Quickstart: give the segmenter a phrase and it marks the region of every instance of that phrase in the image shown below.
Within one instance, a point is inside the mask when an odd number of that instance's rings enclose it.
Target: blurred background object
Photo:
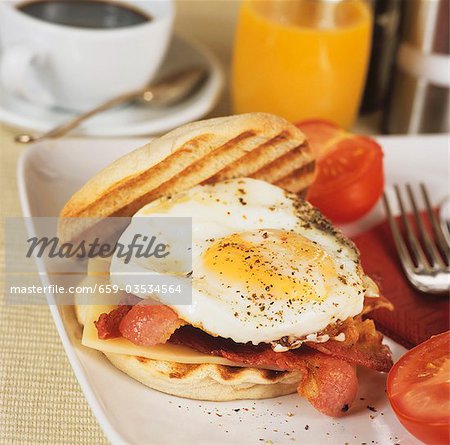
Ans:
[[[390,89],[390,95],[383,121],[383,130],[389,133],[427,133],[450,132],[449,115],[450,59],[449,50],[449,0],[409,0],[403,2],[403,10],[402,29],[399,47],[396,58],[396,64]]]
[[[361,109],[362,113],[372,112],[380,109],[384,104],[390,80],[395,54],[397,48],[399,27],[401,12],[401,0],[372,0],[374,18],[371,53],[369,66]]]
[[[436,48],[424,54],[437,54],[439,61],[448,56],[448,11],[448,0],[354,0],[207,0],[175,0],[177,11],[174,27],[175,35],[161,70],[183,66],[193,57],[204,60],[206,67],[215,65],[215,87],[207,88],[169,114],[148,114],[132,106],[100,116],[80,130],[80,134],[99,135],[154,134],[170,128],[181,120],[198,119],[206,113],[211,117],[256,109],[276,112],[296,121],[307,118],[322,117],[351,127],[354,132],[372,134],[388,131],[392,133],[411,132],[416,125],[415,132],[448,131],[448,87],[427,83],[426,88],[415,74],[397,66],[393,77],[393,60],[408,60],[410,54],[403,44],[408,34],[407,29],[424,29],[439,16],[440,20],[436,35],[443,51]],[[70,117],[59,109],[37,107],[23,101],[19,102],[5,91],[4,85],[0,85],[0,121],[36,131],[45,131]],[[373,40],[366,82],[367,61],[363,68],[351,59],[357,56],[351,49],[352,39],[337,38],[349,33],[348,27],[341,24],[358,21],[358,14],[349,14],[347,5],[364,4],[374,14]],[[247,33],[240,54],[249,54],[231,69],[233,57],[238,62],[237,52],[242,26],[256,30],[254,35]],[[227,90],[219,99],[220,68],[215,57],[226,70]],[[396,55],[400,35],[398,22],[403,23],[401,51]],[[412,115],[419,116],[426,110],[432,110],[425,113],[424,122],[418,125],[422,118],[410,122]],[[330,37],[319,45],[319,38],[327,28]],[[340,108],[334,112],[340,120],[353,123],[339,122],[330,111],[336,102]],[[320,63],[315,68],[310,64],[302,70],[302,64],[315,61]],[[338,19],[333,11],[348,11]],[[441,13],[428,14],[440,4]],[[263,12],[249,6],[261,4]],[[338,79],[335,72],[349,72]],[[195,113],[191,111],[201,104],[203,109]],[[361,114],[357,117],[357,108],[361,101]],[[336,54],[337,63],[331,58],[330,53]],[[415,57],[415,63],[421,65],[420,57]],[[365,81],[364,100],[360,100]],[[238,101],[243,102],[246,107],[238,106]],[[450,77],[444,68],[443,76]],[[307,13],[301,17],[302,7]],[[278,49],[283,44],[286,52]],[[260,95],[252,93],[261,89]]]
[[[117,96],[128,95],[139,89],[192,67],[198,67],[206,72],[206,80],[179,100],[157,106],[155,101],[130,101],[93,117],[76,128],[72,135],[97,136],[131,136],[160,134],[184,123],[199,119],[211,112],[221,96],[224,80],[223,69],[216,57],[203,43],[190,38],[194,27],[209,30],[209,24],[178,20],[176,33],[172,33],[172,22],[175,17],[175,0],[123,0],[114,4],[98,0],[34,0],[30,3],[25,0],[0,2],[0,121],[21,129],[20,134],[27,134],[26,140],[60,126],[105,103],[116,102]],[[127,23],[131,13],[146,21],[139,24]],[[195,12],[196,1],[182,1],[187,5]],[[224,42],[230,45],[232,32]],[[179,36],[179,28],[186,32]],[[206,40],[208,46],[214,39]]]
[[[38,105],[42,108],[54,108],[82,112],[118,95],[142,88],[154,78],[169,46],[175,13],[174,0],[128,0],[113,4],[98,0],[56,1],[35,0],[31,3],[21,0],[0,1],[0,79],[5,94],[9,94],[26,102]]]
[[[369,57],[372,29],[371,9],[368,2],[359,0],[243,0],[236,30],[232,75],[232,99],[235,113],[262,111],[278,114],[293,122],[308,119],[324,119],[332,121],[345,128],[350,127],[356,118],[364,85]]]

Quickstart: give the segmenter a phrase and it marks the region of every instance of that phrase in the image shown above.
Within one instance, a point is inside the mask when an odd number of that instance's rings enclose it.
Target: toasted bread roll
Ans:
[[[302,377],[299,372],[275,371],[245,367],[236,367],[213,364],[187,364],[148,359],[148,358],[111,353],[104,353],[109,361],[119,369],[138,381],[151,388],[165,393],[196,400],[223,401],[246,399],[260,399],[271,398],[288,394],[295,393]]]
[[[87,228],[79,222],[70,222],[69,218],[89,217],[102,218],[113,216],[131,216],[145,204],[162,196],[175,194],[205,182],[214,182],[236,177],[251,177],[267,181],[297,193],[304,192],[314,179],[314,156],[302,132],[288,121],[274,115],[263,113],[251,113],[196,122],[182,126],[119,159],[100,172],[75,193],[62,210],[60,215],[63,219],[59,234],[66,240],[73,239]]]

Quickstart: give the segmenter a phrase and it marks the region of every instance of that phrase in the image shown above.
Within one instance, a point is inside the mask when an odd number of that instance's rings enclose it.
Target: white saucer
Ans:
[[[193,66],[205,66],[209,72],[209,76],[207,80],[194,95],[179,104],[166,108],[159,108],[136,104],[132,104],[103,113],[91,119],[74,131],[73,134],[91,136],[131,136],[157,134],[161,133],[183,124],[200,118],[207,114],[214,106],[223,88],[224,80],[222,69],[219,63],[209,50],[198,43],[184,37],[174,36],[162,67],[159,74],[176,71],[184,67]],[[0,84],[0,121],[18,127],[41,132],[47,131],[72,117],[69,111],[55,108],[47,109],[24,101],[6,92]]]

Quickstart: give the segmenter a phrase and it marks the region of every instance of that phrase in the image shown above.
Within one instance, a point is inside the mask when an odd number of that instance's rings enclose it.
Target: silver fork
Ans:
[[[394,186],[396,196],[401,214],[401,218],[405,234],[404,240],[399,225],[393,216],[388,196],[384,194],[383,201],[389,224],[400,260],[408,280],[420,291],[435,294],[450,293],[450,245],[432,208],[427,190],[424,184],[420,184],[421,193],[431,225],[432,234],[426,229],[424,220],[419,211],[416,198],[409,183],[405,185],[413,213],[416,227],[420,237],[420,241],[408,218],[399,185]]]

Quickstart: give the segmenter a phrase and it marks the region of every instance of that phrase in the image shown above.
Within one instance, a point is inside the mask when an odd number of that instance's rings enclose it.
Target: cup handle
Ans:
[[[54,105],[54,100],[51,94],[36,78],[32,72],[36,65],[42,65],[43,57],[34,49],[21,45],[17,45],[5,49],[0,62],[0,77],[4,86],[9,92],[26,100],[46,106],[50,106]]]

